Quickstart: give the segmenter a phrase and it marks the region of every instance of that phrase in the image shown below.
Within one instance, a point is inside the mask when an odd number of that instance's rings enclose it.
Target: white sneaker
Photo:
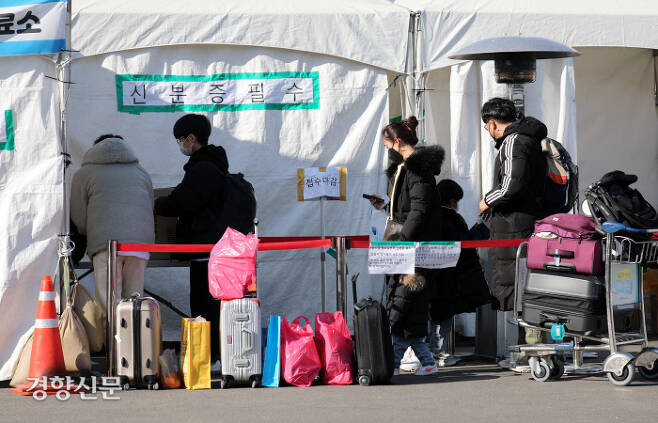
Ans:
[[[419,376],[423,376],[430,375],[437,373],[438,371],[437,365],[435,364],[436,365],[426,366],[421,366],[415,373],[415,375]]]
[[[444,353],[440,353],[438,358],[437,361],[437,366],[440,367],[448,367],[456,365],[459,360],[458,358],[450,354]]]
[[[421,366],[420,360],[416,356],[412,348],[410,346],[405,352],[400,365],[400,370],[407,372],[414,372],[420,368]]]

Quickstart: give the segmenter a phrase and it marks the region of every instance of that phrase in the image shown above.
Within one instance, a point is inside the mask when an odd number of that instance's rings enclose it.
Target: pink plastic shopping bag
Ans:
[[[209,260],[208,278],[210,294],[217,299],[228,300],[243,298],[245,294],[256,291],[256,259],[259,239],[254,235],[245,235],[229,227],[221,238],[213,248]]]
[[[324,384],[337,385],[349,385],[353,383],[354,379],[354,360],[353,345],[349,330],[341,312],[339,311],[333,313],[317,313],[315,319],[315,341],[316,345],[322,365],[321,379]]]
[[[281,329],[281,340],[282,344],[281,353],[281,367],[284,380],[288,383],[297,386],[306,387],[310,386],[318,374],[321,368],[321,362],[317,352],[313,337],[313,330],[307,317],[301,316],[297,317],[294,321],[289,323],[283,314]],[[301,318],[307,321],[303,328],[300,325]]]

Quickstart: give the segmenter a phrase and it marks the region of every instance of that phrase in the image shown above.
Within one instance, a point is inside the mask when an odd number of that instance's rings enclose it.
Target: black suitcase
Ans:
[[[358,371],[358,383],[363,386],[375,384],[389,384],[393,375],[394,362],[392,341],[389,323],[385,307],[377,301],[369,297],[354,303],[354,323],[356,359]],[[356,301],[356,281],[359,274],[355,274],[352,279],[354,301]]]
[[[551,323],[563,323],[569,332],[584,332],[601,333],[607,331],[607,323],[605,303],[605,287],[603,279],[599,276],[536,270],[529,270],[527,284],[524,291],[522,304],[523,320],[536,326],[549,327]]]

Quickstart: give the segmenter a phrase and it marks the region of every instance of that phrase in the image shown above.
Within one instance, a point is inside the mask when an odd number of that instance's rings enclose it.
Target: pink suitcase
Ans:
[[[583,215],[571,214],[556,214],[536,222],[534,233],[529,242],[527,264],[528,268],[535,269],[597,275],[603,273],[602,246],[600,237],[595,230],[594,220]],[[543,235],[553,234],[554,238],[544,238]]]

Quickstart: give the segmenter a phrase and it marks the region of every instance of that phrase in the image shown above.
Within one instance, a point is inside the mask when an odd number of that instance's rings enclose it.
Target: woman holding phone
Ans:
[[[387,229],[385,233],[385,241],[424,241],[437,240],[440,235],[440,202],[439,193],[436,187],[435,175],[439,175],[445,152],[439,146],[419,147],[416,133],[417,119],[413,116],[399,122],[390,123],[382,131],[383,142],[388,150],[389,164],[386,172],[391,190],[389,197]],[[429,375],[437,372],[437,366],[425,341],[428,321],[427,278],[433,275],[431,271],[417,269],[413,275],[389,275],[387,282],[387,308],[394,346],[395,374],[399,374],[400,363],[407,348],[411,347],[421,362],[421,366],[414,374],[419,375]],[[370,200],[376,208],[379,203],[375,200]]]

